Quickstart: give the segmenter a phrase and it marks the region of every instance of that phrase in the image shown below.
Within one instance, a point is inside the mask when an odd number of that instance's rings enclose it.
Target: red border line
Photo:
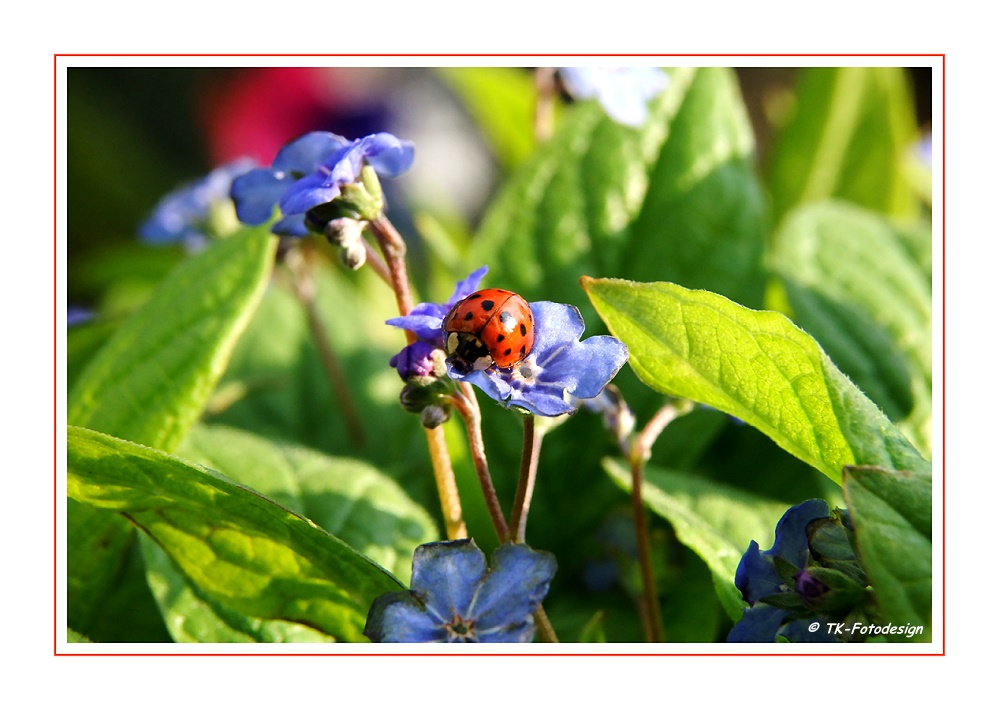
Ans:
[[[310,54],[128,53],[55,53],[53,59],[53,551],[53,656],[65,657],[323,657],[334,656],[357,657],[469,657],[525,656],[530,657],[834,657],[841,658],[864,657],[943,657],[946,653],[946,301],[946,132],[945,126],[946,102],[946,62],[944,53],[853,53],[843,54],[821,53],[729,53],[712,54],[632,53],[620,54],[598,53],[536,53],[434,53]],[[59,653],[58,600],[58,445],[59,439],[58,416],[58,334],[60,330],[58,315],[58,95],[59,60],[64,57],[361,57],[428,57],[492,57],[501,58],[536,57],[939,57],[941,61],[941,129],[938,133],[941,144],[941,307],[941,389],[943,400],[941,411],[941,545],[941,651],[937,653],[686,653],[679,652],[619,653],[511,653],[438,654],[420,653],[358,653],[354,652],[334,653],[159,653]]]

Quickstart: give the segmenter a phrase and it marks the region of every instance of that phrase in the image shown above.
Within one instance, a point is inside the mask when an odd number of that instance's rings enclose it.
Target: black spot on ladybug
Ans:
[[[521,323],[520,327],[520,331],[522,336],[526,336],[527,332],[527,329],[525,324]]]
[[[465,321],[471,320],[474,316],[474,314],[470,311],[465,314],[464,319]]]
[[[505,350],[504,355],[509,356],[512,352],[512,348],[509,348]]]
[[[492,310],[494,306],[494,301],[490,300],[484,300],[481,304],[483,310],[488,311]]]
[[[505,335],[504,335],[501,334],[496,337],[496,343],[501,342],[505,339]]]
[[[522,346],[520,349],[520,357],[523,358],[526,356],[526,346]]]
[[[500,315],[500,320],[503,326],[510,328],[516,321],[515,317],[507,311],[503,311]]]
[[[474,293],[467,297],[467,300],[475,300],[480,298],[483,296],[479,293]]]

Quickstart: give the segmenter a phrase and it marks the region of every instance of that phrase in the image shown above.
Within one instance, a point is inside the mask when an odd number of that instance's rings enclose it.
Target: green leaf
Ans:
[[[436,524],[424,509],[412,501],[400,486],[377,469],[364,461],[331,456],[299,446],[276,443],[250,433],[220,426],[196,426],[179,449],[178,455],[219,472],[255,490],[296,513],[311,520],[407,583],[410,575],[413,551],[421,544],[441,538]]]
[[[796,205],[838,197],[879,212],[900,216],[913,216],[919,204],[903,170],[907,155],[918,137],[912,95],[904,69],[896,67],[814,67],[800,70],[793,114],[775,137],[767,172],[767,181],[773,198],[774,212],[778,219]]]
[[[830,360],[815,341],[781,314],[747,309],[714,293],[690,290],[670,283],[643,284],[625,281],[584,279],[584,287],[611,332],[629,347],[629,364],[646,384],[660,391],[704,403],[747,422],[774,440],[778,445],[839,483],[843,466],[857,464],[880,465],[897,469],[928,471],[929,466],[883,414]]]
[[[534,148],[535,140],[533,132],[536,91],[532,74],[522,68],[500,67],[439,67],[436,72],[450,89],[461,99],[491,145],[493,154],[505,168],[511,169],[522,163]]]
[[[489,284],[515,289],[530,300],[578,300],[578,279],[583,274],[613,275],[642,280],[676,280],[696,287],[713,289],[746,303],[761,304],[763,291],[764,204],[752,163],[753,137],[734,75],[729,69],[672,69],[669,88],[650,102],[648,121],[637,130],[614,123],[594,101],[575,105],[552,139],[538,150],[506,186],[484,217],[472,266],[490,265]]]
[[[722,607],[734,622],[741,618],[743,606],[741,595],[734,583],[736,569],[751,540],[755,540],[764,548],[772,545],[775,523],[787,509],[786,503],[771,500],[700,477],[648,466],[645,471],[641,497],[649,509],[669,522],[680,541],[700,557],[711,571]],[[620,460],[604,459],[604,468],[617,485],[630,493],[632,482],[631,472]]]
[[[153,297],[119,327],[99,352],[91,358],[68,396],[68,422],[162,449],[172,449],[196,420],[224,369],[235,342],[253,312],[267,282],[277,241],[263,228],[243,231],[180,265],[162,284]],[[67,513],[67,584],[69,625],[91,635],[102,601],[109,593],[132,540],[132,531],[121,518],[69,502]]]
[[[427,513],[409,499],[400,487],[374,468],[360,461],[332,457],[300,447],[276,443],[252,434],[227,427],[196,425],[177,451],[180,456],[224,474],[322,527],[394,574],[405,583],[409,579],[413,550],[424,542],[440,539],[436,526]],[[285,621],[251,618],[238,613],[211,599],[203,599],[161,549],[144,537],[143,551],[146,561],[147,576],[170,632],[176,641],[221,642],[319,642],[333,640],[309,627]]]
[[[122,513],[154,539],[205,598],[209,598],[244,615],[265,619],[278,619],[305,624],[343,641],[360,641],[368,607],[381,593],[401,590],[402,584],[379,566],[311,522],[215,472],[155,450],[88,430],[71,426],[68,436],[68,493],[74,500]]]
[[[883,622],[903,626],[907,624],[924,626],[924,633],[911,639],[901,636],[897,639],[930,641],[932,602],[932,492],[931,477],[928,473],[892,470],[871,466],[846,467],[844,478],[844,492],[855,528],[860,557],[875,592]]]
[[[773,263],[784,284],[791,316],[797,324],[815,337],[833,360],[924,452],[930,452],[932,436],[932,319],[930,283],[891,224],[875,214],[839,201],[801,207],[789,214],[775,240]]]
[[[68,628],[67,631],[67,639],[66,639],[68,643],[93,643],[87,637],[77,632],[70,628]]]
[[[71,425],[89,428],[165,450],[172,450],[197,419],[226,365],[236,339],[243,330],[263,292],[272,265],[276,239],[263,228],[244,231],[219,243],[182,265],[165,280],[152,299],[119,328],[98,355],[93,358],[69,395],[67,417]]]

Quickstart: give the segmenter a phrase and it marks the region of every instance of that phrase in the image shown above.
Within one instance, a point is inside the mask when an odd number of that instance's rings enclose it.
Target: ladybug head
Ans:
[[[488,349],[482,341],[473,334],[461,332],[448,332],[445,342],[445,349],[448,359],[456,371],[463,375],[467,375],[473,371],[487,369],[494,363]]]

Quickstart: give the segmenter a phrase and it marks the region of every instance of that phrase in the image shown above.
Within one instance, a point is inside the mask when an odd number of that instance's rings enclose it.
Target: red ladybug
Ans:
[[[534,319],[529,305],[522,296],[507,290],[490,288],[477,291],[455,304],[443,320],[442,331],[446,353],[456,370],[466,374],[474,370],[484,370],[494,364],[501,368],[510,368],[520,362],[531,352],[534,342]]]

